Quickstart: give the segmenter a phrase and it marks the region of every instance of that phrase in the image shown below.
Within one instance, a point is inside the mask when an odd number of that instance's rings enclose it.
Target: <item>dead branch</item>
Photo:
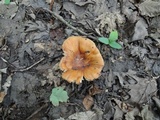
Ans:
[[[13,70],[13,72],[23,72],[28,70],[35,66],[44,60],[45,58],[44,57],[42,58],[38,61],[32,65],[26,68],[22,69]]]
[[[70,28],[79,33],[90,38],[94,40],[97,40],[97,38],[88,34],[77,28],[73,26],[66,21],[59,15],[52,11],[48,9],[44,8],[44,10],[45,10],[52,14],[54,18],[58,19],[59,20]]]
[[[48,106],[48,103],[46,103],[38,109],[34,112],[32,112],[34,113],[30,115],[26,120],[30,120],[31,118],[37,114],[43,109]]]

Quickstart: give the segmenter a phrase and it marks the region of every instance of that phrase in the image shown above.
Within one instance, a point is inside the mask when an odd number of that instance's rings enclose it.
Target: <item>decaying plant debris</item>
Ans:
[[[50,120],[69,120],[73,119],[80,120],[117,120],[129,120],[133,119],[144,120],[159,120],[160,98],[160,39],[160,0],[90,0],[86,1],[82,0],[36,0],[18,0],[17,4],[4,5],[0,3],[0,91],[0,117],[3,120],[33,120],[37,119]],[[93,41],[95,45],[98,49],[104,61],[104,66],[98,78],[93,81],[84,81],[80,84],[69,83],[62,78],[62,72],[58,66],[63,56],[62,45],[64,40],[71,36],[82,36]],[[58,106],[54,107],[49,100],[52,88],[62,86],[67,92],[69,96],[67,103],[62,103]],[[117,30],[119,34],[118,41],[123,47],[121,50],[117,50],[98,42],[97,38],[102,36],[107,38],[111,30]],[[94,72],[92,69],[90,72]]]

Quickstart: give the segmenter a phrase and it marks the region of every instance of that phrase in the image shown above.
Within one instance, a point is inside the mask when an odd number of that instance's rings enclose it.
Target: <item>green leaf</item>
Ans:
[[[4,0],[4,4],[10,4],[10,0]]]
[[[115,42],[111,42],[109,45],[114,48],[118,49],[122,49],[122,47],[119,43]]]
[[[54,97],[53,93],[50,97],[50,100],[54,106],[58,106],[59,105],[59,101],[55,95]]]
[[[109,42],[108,38],[104,37],[99,37],[98,40],[103,43],[105,44],[109,44]]]
[[[57,87],[52,89],[52,93],[50,97],[50,101],[51,101],[53,105],[58,106],[59,104],[59,102],[67,102],[68,98],[69,98],[66,91],[64,91],[62,87]]]
[[[118,32],[117,31],[113,31],[109,34],[109,38],[108,38],[110,43],[113,42],[115,42],[118,38]]]

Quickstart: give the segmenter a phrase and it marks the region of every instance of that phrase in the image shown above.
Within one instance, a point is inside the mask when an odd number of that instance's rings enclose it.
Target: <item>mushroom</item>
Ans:
[[[62,46],[62,49],[64,53],[64,57],[61,60],[59,66],[62,71],[63,71],[62,76],[62,78],[68,81],[69,82],[76,82],[74,83],[79,84],[82,82],[83,78],[84,77],[87,81],[91,81],[98,78],[100,75],[100,73],[104,65],[104,62],[102,57],[99,51],[94,42],[89,39],[86,38],[81,36],[71,36],[65,40]]]

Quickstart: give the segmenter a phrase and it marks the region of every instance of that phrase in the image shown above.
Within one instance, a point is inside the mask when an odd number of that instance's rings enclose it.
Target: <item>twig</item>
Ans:
[[[46,103],[38,109],[32,114],[28,117],[27,118],[26,120],[30,120],[32,117],[38,113],[44,108],[48,106],[48,103]]]
[[[52,11],[45,8],[43,9],[49,12],[53,15],[54,18],[56,18],[66,25],[70,28],[81,34],[90,38],[94,40],[97,40],[97,38],[88,34],[77,28],[73,26],[66,21],[59,15]]]
[[[2,57],[0,57],[2,61],[9,65],[9,66],[16,67],[13,65],[5,59]]]
[[[22,72],[26,71],[30,69],[44,60],[45,58],[44,57],[42,58],[38,61],[32,65],[28,67],[23,69],[13,70],[13,72],[18,72],[16,71],[21,72]]]

